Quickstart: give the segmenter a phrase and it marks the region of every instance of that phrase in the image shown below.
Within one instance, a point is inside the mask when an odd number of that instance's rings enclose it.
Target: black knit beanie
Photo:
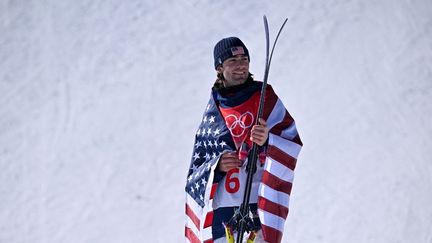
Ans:
[[[244,44],[239,38],[235,37],[229,37],[221,40],[215,45],[214,50],[214,60],[215,70],[220,65],[227,59],[236,55],[242,54],[247,56],[250,62],[250,58],[248,50]]]

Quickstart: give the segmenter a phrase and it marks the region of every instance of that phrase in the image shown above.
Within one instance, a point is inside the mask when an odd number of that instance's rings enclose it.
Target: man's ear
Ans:
[[[223,73],[223,69],[222,65],[219,65],[216,70],[218,73]]]

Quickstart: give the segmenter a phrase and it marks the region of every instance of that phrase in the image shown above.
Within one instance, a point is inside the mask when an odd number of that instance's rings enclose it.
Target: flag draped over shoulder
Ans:
[[[267,126],[270,130],[263,171],[258,190],[258,213],[260,220],[263,237],[266,242],[281,242],[284,226],[288,213],[289,201],[297,158],[302,146],[294,121],[269,84],[266,95],[263,117],[267,122]],[[204,113],[202,121],[196,135],[195,144],[185,189],[186,193],[186,217],[185,236],[187,242],[196,243],[200,242],[209,243],[213,242],[211,229],[213,217],[212,201],[219,180],[218,175],[215,171],[220,155],[225,151],[236,151],[235,134],[231,133],[226,124],[228,115],[223,116],[216,105],[213,95],[211,95],[210,100]],[[251,97],[256,100],[255,105],[259,100],[259,94]]]
[[[213,96],[211,96],[205,111],[199,128],[196,134],[195,143],[186,185],[185,189],[186,193],[186,217],[185,236],[188,241],[194,243],[198,243],[203,242],[208,243],[212,243],[212,231],[211,226],[213,218],[212,199],[217,186],[217,178],[215,181],[215,171],[220,155],[226,151],[234,151],[235,147],[229,131],[225,124],[224,120],[215,104]]]
[[[302,143],[296,128],[295,122],[284,106],[281,100],[277,97],[272,88],[268,85],[265,107],[263,116],[267,122],[267,127],[270,128],[266,158],[264,166],[264,170],[258,190],[258,211],[263,235],[265,242],[281,242],[285,221],[287,217],[291,190],[294,177],[294,171],[299,153],[303,144]]]

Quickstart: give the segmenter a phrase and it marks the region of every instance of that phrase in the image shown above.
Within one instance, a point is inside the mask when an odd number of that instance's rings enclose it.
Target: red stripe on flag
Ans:
[[[270,131],[272,133],[276,135],[280,136],[283,130],[287,129],[294,121],[290,114],[285,109],[285,115],[282,121],[278,123],[274,126],[272,128]]]
[[[280,217],[286,219],[287,215],[288,215],[289,209],[288,208],[281,205],[268,200],[268,199],[262,197],[258,197],[258,207],[263,210],[267,212],[271,213]]]
[[[213,243],[213,239],[209,239],[209,240],[204,241],[204,243]]]
[[[189,205],[186,204],[186,209],[185,207],[186,214],[192,221],[196,226],[198,230],[199,228],[200,230],[200,220],[195,214],[189,206]]]
[[[267,171],[264,171],[262,176],[262,180],[261,181],[268,186],[278,191],[283,192],[290,195],[290,194],[292,187],[292,183],[285,181],[276,176],[272,174]]]
[[[266,92],[265,101],[264,105],[265,104],[263,112],[263,117],[267,122],[267,120],[271,113],[274,108],[274,107],[277,102],[278,98],[271,86],[272,85],[267,85]]]
[[[268,156],[269,156],[277,161],[282,164],[289,168],[289,169],[294,170],[296,165],[296,159],[291,156],[275,146],[271,145],[269,145],[268,148]]]
[[[293,142],[294,142],[300,145],[301,146],[303,146],[303,144],[298,134],[293,140]]]
[[[210,196],[210,200],[213,199],[218,185],[218,183],[214,183],[212,186]]]
[[[204,224],[204,226],[202,227],[206,228],[212,226],[213,216],[214,212],[213,214],[213,211],[211,211],[207,213]]]
[[[195,243],[200,243],[200,240],[199,239],[190,228],[186,227],[185,228],[185,237],[189,239],[190,242]]]
[[[270,227],[263,224],[261,226],[264,240],[267,242],[274,243],[280,243],[282,238],[282,232],[279,231],[271,227]]]

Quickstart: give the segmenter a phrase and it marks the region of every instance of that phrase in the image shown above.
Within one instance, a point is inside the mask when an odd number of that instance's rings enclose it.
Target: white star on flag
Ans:
[[[207,133],[209,135],[209,137],[212,132],[211,128],[208,128]]]
[[[223,145],[224,146],[228,145],[224,142],[226,141],[222,141],[220,144],[220,145],[223,149]]]
[[[217,127],[213,133],[214,133],[214,137],[215,136],[220,134],[220,129],[218,128]]]
[[[207,116],[204,116],[203,121],[204,123],[207,122]]]
[[[209,120],[210,123],[214,123],[215,121],[215,116],[211,116]]]
[[[200,158],[199,153],[196,152],[193,157],[194,159],[194,161]],[[193,166],[195,166],[194,164]]]
[[[209,160],[211,158],[209,154],[207,152],[205,155],[206,160]],[[210,165],[210,164],[209,163],[209,165]]]
[[[207,182],[203,177],[201,180],[201,184],[204,186],[205,186]]]
[[[195,145],[196,148],[201,147],[199,146],[203,146],[202,145],[201,141],[197,141],[197,143]]]

